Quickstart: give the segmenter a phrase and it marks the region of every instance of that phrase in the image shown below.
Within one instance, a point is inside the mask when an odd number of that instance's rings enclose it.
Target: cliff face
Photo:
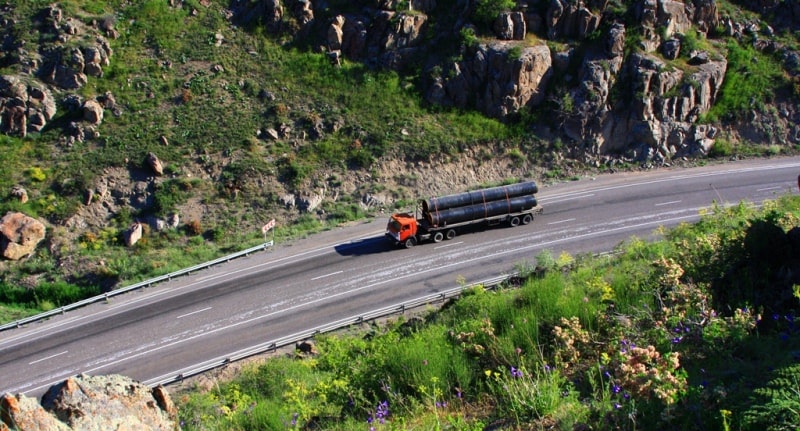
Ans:
[[[239,20],[265,22],[275,31],[287,31],[278,25],[284,9],[293,11],[301,25],[301,37],[316,38],[318,47],[336,61],[343,58],[401,71],[414,65],[423,65],[425,99],[433,104],[478,110],[488,116],[507,120],[522,112],[541,110],[548,113],[547,122],[558,126],[549,131],[566,139],[578,151],[593,156],[612,154],[660,162],[676,156],[706,155],[723,128],[729,136],[745,136],[749,121],[732,124],[698,124],[698,120],[716,104],[729,66],[722,40],[727,37],[749,40],[759,50],[780,50],[785,58],[786,73],[800,79],[800,68],[791,61],[798,58],[798,52],[770,41],[776,29],[796,29],[800,24],[799,2],[745,2],[745,6],[772,18],[772,22],[739,21],[729,16],[721,17],[715,0],[640,0],[624,4],[600,0],[570,2],[562,1],[517,1],[514,10],[500,12],[490,30],[479,32],[473,23],[476,3],[463,0],[452,2],[410,1],[406,10],[398,10],[398,1],[360,2],[355,12],[339,13],[334,6],[310,19],[306,11],[318,9],[317,1],[273,0],[266,2],[242,2],[234,9]],[[766,120],[778,123],[789,129],[800,120],[796,104],[789,103],[781,113]],[[798,134],[761,136],[750,132],[747,139],[765,143],[798,144]],[[700,49],[692,45],[691,37],[712,41]]]

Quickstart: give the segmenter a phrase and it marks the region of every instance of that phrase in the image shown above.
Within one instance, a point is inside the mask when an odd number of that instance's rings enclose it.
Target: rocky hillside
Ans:
[[[14,261],[40,255],[38,263],[5,278],[15,285],[32,287],[49,280],[111,288],[131,275],[168,267],[168,259],[153,257],[154,249],[183,244],[197,234],[223,248],[242,243],[241,232],[256,232],[264,221],[277,217],[282,226],[307,214],[318,220],[341,221],[361,214],[406,205],[417,197],[518,177],[568,176],[586,167],[658,165],[714,154],[759,153],[759,145],[772,155],[800,144],[800,1],[668,0],[517,0],[326,0],[150,0],[139,2],[8,2],[0,6],[0,130],[2,211],[16,224],[0,226],[1,270],[10,271]],[[136,268],[129,260],[137,252],[145,263]],[[376,78],[392,83],[398,82],[374,91]],[[408,102],[378,103],[405,94]],[[144,237],[151,244],[127,252]]]
[[[783,144],[800,144],[800,117],[797,86],[800,82],[800,53],[795,34],[800,26],[799,2],[744,2],[739,6],[756,14],[747,14],[726,3],[724,13],[715,1],[642,0],[638,1],[524,1],[508,2],[487,0],[447,2],[415,1],[364,1],[353,11],[327,9],[323,23],[315,19],[315,2],[233,2],[234,19],[266,26],[276,32],[287,31],[282,24],[288,14],[298,28],[291,29],[292,36],[307,38],[336,64],[342,58],[400,71],[421,69],[423,97],[433,104],[481,111],[485,115],[505,120],[542,107],[556,107],[544,124],[529,124],[536,130],[544,128],[548,136],[559,136],[586,155],[631,155],[640,160],[668,161],[677,156],[706,155],[720,132],[731,138]],[[752,112],[730,113],[730,122],[700,121],[717,103],[729,72],[729,40],[769,55],[785,70],[786,85],[774,82],[777,91],[766,100],[752,100]]]

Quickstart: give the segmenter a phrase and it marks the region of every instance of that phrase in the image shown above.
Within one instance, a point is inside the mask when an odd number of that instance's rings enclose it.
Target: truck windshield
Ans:
[[[400,232],[402,226],[400,222],[395,219],[392,219],[390,222],[390,230],[391,230],[395,232]]]

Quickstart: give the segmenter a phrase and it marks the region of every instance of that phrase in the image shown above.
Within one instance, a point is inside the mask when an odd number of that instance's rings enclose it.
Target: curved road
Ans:
[[[543,187],[537,195],[544,212],[526,227],[497,227],[466,233],[446,242],[423,244],[409,250],[391,248],[382,237],[386,218],[322,233],[143,290],[113,297],[106,303],[98,303],[44,321],[0,333],[0,391],[39,397],[52,384],[76,374],[123,374],[144,382],[178,374],[209,359],[218,358],[314,327],[457,286],[459,282],[474,283],[513,271],[518,263],[533,263],[541,251],[580,253],[607,251],[631,236],[649,237],[657,227],[696,220],[700,211],[716,202],[728,204],[746,200],[759,205],[763,200],[798,191],[799,158],[780,158],[723,164],[691,169],[662,169],[644,173],[623,173]]]

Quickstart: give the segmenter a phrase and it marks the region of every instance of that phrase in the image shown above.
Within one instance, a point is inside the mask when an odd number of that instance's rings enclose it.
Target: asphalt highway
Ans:
[[[383,237],[387,217],[336,229],[291,242],[276,239],[276,247],[152,287],[110,298],[108,302],[93,304],[52,318],[0,333],[0,393],[21,393],[40,397],[49,386],[76,374],[123,374],[144,382],[163,376],[175,375],[198,364],[321,325],[467,283],[473,283],[511,272],[520,264],[534,264],[538,254],[547,249],[556,256],[564,250],[572,254],[606,252],[632,236],[651,238],[658,227],[697,220],[701,211],[715,204],[735,204],[743,200],[756,205],[779,196],[798,193],[799,158],[777,158],[726,163],[690,169],[660,169],[638,173],[612,174],[541,187],[536,197],[544,210],[530,225],[511,228],[503,226],[466,232],[441,243],[424,243],[410,249],[396,249]]]

